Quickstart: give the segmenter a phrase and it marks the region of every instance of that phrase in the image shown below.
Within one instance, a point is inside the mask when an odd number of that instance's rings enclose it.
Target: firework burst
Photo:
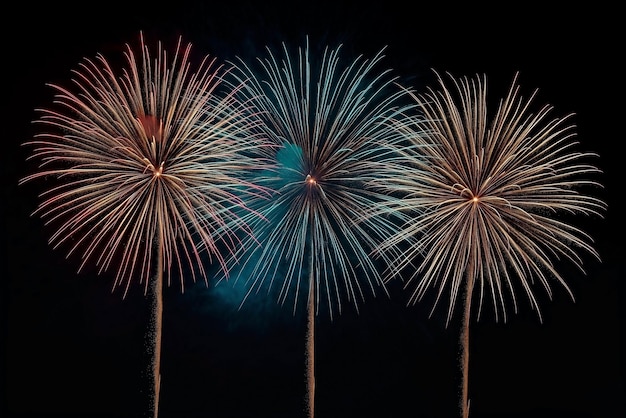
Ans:
[[[589,178],[601,171],[589,163],[597,155],[576,151],[574,126],[569,121],[571,117],[548,119],[552,106],[544,106],[535,114],[530,109],[535,94],[525,101],[520,95],[516,76],[506,98],[500,102],[493,118],[488,118],[486,77],[453,79],[453,88],[448,88],[440,76],[440,88],[415,97],[420,113],[407,137],[420,148],[408,146],[402,150],[403,161],[395,165],[397,175],[384,181],[374,180],[381,189],[404,198],[380,202],[379,211],[397,210],[414,216],[384,245],[394,249],[408,238],[419,238],[390,264],[390,272],[401,272],[411,289],[409,304],[416,303],[429,289],[437,289],[436,304],[447,294],[448,322],[452,316],[458,296],[463,292],[464,306],[462,345],[463,394],[461,404],[463,418],[468,416],[467,378],[470,307],[476,289],[480,309],[486,299],[492,302],[496,318],[506,320],[506,303],[510,300],[517,312],[518,284],[541,319],[534,287],[537,281],[551,297],[551,282],[555,281],[572,293],[551,259],[568,260],[582,270],[583,260],[578,252],[588,253],[599,259],[589,235],[566,221],[575,214],[602,216],[606,204],[597,198],[580,192],[586,188],[600,187],[599,183]],[[430,146],[422,146],[426,138]]]
[[[242,303],[254,292],[277,290],[280,305],[291,299],[294,313],[299,303],[306,301],[308,321],[307,367],[308,381],[308,414],[313,417],[313,339],[314,318],[323,308],[331,318],[342,311],[342,303],[347,301],[357,309],[367,293],[374,297],[377,290],[386,293],[377,265],[370,254],[377,245],[394,231],[395,225],[387,216],[365,217],[366,210],[379,199],[388,197],[366,188],[367,181],[378,175],[384,176],[385,161],[393,155],[386,143],[403,140],[403,136],[396,125],[402,123],[403,113],[411,106],[407,92],[396,85],[388,70],[377,73],[375,68],[383,58],[382,52],[370,60],[358,59],[342,68],[339,57],[340,48],[333,50],[326,48],[318,65],[311,65],[308,45],[291,56],[284,44],[282,59],[276,58],[268,48],[268,58],[258,60],[259,70],[239,61],[239,71],[234,71],[236,84],[246,84],[241,90],[242,100],[253,102],[264,122],[259,131],[278,146],[278,150],[267,158],[274,158],[277,168],[254,180],[276,192],[270,200],[255,200],[250,203],[265,219],[250,221],[260,246],[249,241],[243,248],[239,273],[232,277],[245,276],[248,291]]]
[[[85,59],[74,73],[72,88],[52,84],[55,94],[55,109],[38,109],[41,116],[36,122],[43,131],[25,145],[33,148],[31,158],[40,162],[39,170],[23,179],[21,183],[51,178],[55,183],[41,195],[42,200],[36,212],[56,229],[49,240],[54,247],[69,246],[68,254],[81,253],[82,262],[79,271],[89,262],[94,262],[100,272],[115,268],[114,288],[123,287],[125,296],[133,281],[142,282],[147,294],[151,282],[155,300],[155,415],[158,406],[162,295],[163,274],[168,280],[177,271],[182,291],[185,281],[184,272],[190,271],[193,282],[199,276],[207,281],[202,254],[206,253],[226,274],[227,266],[223,252],[232,253],[239,244],[237,234],[241,230],[248,231],[237,212],[246,206],[241,197],[250,194],[259,197],[264,191],[241,178],[238,173],[263,167],[263,160],[254,157],[253,150],[264,146],[250,130],[255,119],[231,94],[218,91],[225,68],[206,56],[194,72],[191,68],[190,57],[191,44],[178,43],[171,58],[159,43],[156,55],[152,57],[142,35],[140,59],[128,44],[125,52],[126,66],[119,74],[102,54],[94,60]]]

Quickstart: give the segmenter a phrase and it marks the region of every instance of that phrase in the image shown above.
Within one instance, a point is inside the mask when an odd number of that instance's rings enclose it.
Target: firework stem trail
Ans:
[[[153,350],[154,356],[152,365],[153,371],[154,399],[153,410],[154,412],[153,417],[158,418],[160,391],[160,380],[161,382],[160,368],[162,332],[163,300],[163,273],[164,269],[163,262],[163,257],[161,247],[163,246],[162,233],[159,228],[157,243],[157,267],[155,280],[153,286],[154,299],[153,303],[154,309],[153,308],[154,333]]]
[[[306,350],[306,380],[308,392],[307,401],[307,418],[314,418],[315,381],[314,362],[314,350],[315,306],[315,280],[313,264],[313,253],[311,250],[309,260],[310,264],[309,281],[309,293],[307,307],[307,327]]]
[[[468,263],[466,286],[465,290],[464,309],[462,321],[462,331],[460,340],[461,348],[461,366],[460,364],[462,375],[462,395],[460,403],[460,406],[462,418],[469,418],[469,386],[468,382],[469,368],[469,356],[470,352],[469,339],[471,312],[471,301],[473,292],[475,272],[471,258]]]

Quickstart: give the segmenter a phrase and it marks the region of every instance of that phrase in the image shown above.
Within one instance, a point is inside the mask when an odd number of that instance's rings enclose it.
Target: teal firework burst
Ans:
[[[243,275],[248,279],[249,293],[278,286],[280,304],[290,300],[295,311],[302,295],[313,294],[317,312],[323,303],[331,317],[340,311],[347,300],[357,308],[367,292],[374,296],[377,288],[385,292],[379,269],[372,257],[372,250],[395,231],[396,226],[389,216],[368,217],[365,212],[378,201],[390,197],[365,187],[371,179],[385,177],[386,161],[395,156],[391,144],[405,140],[400,128],[406,112],[411,106],[407,90],[398,86],[388,70],[375,72],[383,57],[382,51],[370,60],[359,58],[342,67],[339,53],[341,48],[325,50],[317,65],[312,65],[308,46],[292,55],[284,44],[283,57],[276,57],[268,48],[268,58],[257,60],[258,68],[239,61],[238,71],[231,72],[236,84],[244,85],[239,92],[239,100],[251,104],[263,122],[258,128],[259,135],[267,137],[276,147],[264,156],[274,161],[276,168],[255,177],[255,182],[276,192],[271,199],[253,199],[248,204],[264,217],[249,220],[258,243],[251,237],[238,255],[241,264],[233,270],[233,279]]]
[[[292,301],[294,314],[299,303],[306,301],[308,316],[308,335],[309,415],[313,416],[313,318],[323,309],[333,318],[347,301],[357,309],[366,296],[386,291],[376,259],[371,255],[375,248],[395,230],[394,220],[386,216],[367,217],[367,210],[379,200],[390,197],[367,188],[368,180],[385,176],[386,160],[394,157],[392,143],[405,140],[400,128],[411,105],[407,91],[399,86],[388,70],[378,72],[377,68],[383,58],[382,51],[369,60],[360,57],[344,66],[340,59],[340,49],[325,49],[321,57],[311,57],[308,45],[292,55],[284,44],[282,56],[277,57],[268,49],[268,57],[256,60],[257,67],[239,61],[233,84],[245,86],[239,91],[240,100],[253,105],[263,122],[258,128],[260,135],[267,137],[278,148],[268,157],[274,160],[277,168],[257,177],[256,182],[275,191],[271,199],[255,199],[249,203],[264,219],[249,220],[259,244],[249,238],[238,255],[239,273],[233,269],[233,278],[244,277],[247,291],[244,301],[254,292],[278,292],[277,298],[281,304]]]

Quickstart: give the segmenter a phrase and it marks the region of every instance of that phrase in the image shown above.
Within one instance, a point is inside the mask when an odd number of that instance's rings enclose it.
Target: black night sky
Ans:
[[[505,95],[516,71],[525,97],[538,88],[537,105],[551,103],[559,116],[574,112],[578,138],[586,151],[598,152],[604,190],[599,192],[609,208],[604,219],[580,219],[580,225],[593,236],[603,263],[585,257],[586,276],[565,264],[562,271],[575,295],[575,302],[556,284],[551,302],[537,287],[544,320],[541,324],[525,300],[506,323],[496,323],[488,314],[472,324],[470,366],[470,418],[623,418],[626,414],[626,255],[624,218],[620,199],[624,185],[624,31],[617,6],[604,7],[597,2],[562,9],[522,3],[476,8],[470,1],[464,6],[393,2],[296,1],[285,4],[235,0],[218,1],[182,0],[165,4],[116,0],[96,3],[51,2],[40,5],[20,1],[4,12],[4,69],[3,135],[3,208],[2,341],[2,418],[124,418],[147,417],[148,360],[145,354],[145,331],[149,316],[149,303],[138,286],[123,300],[121,291],[111,292],[113,274],[98,275],[91,268],[77,275],[79,261],[47,245],[50,232],[38,217],[31,217],[42,184],[18,185],[18,180],[35,168],[26,162],[27,150],[19,145],[33,136],[34,109],[49,105],[53,92],[44,83],[69,84],[71,72],[84,57],[120,57],[125,43],[137,44],[140,31],[173,49],[179,36],[192,44],[196,59],[208,54],[222,61],[264,55],[266,45],[276,50],[283,41],[294,47],[304,45],[307,34],[314,49],[342,44],[343,58],[370,57],[386,46],[384,65],[419,92],[435,84],[432,69],[460,76],[487,73],[490,95]],[[176,283],[164,294],[161,418],[303,418],[305,321],[302,311],[294,316],[290,306],[279,307],[274,300],[259,295],[238,311],[238,294],[228,286],[199,283],[182,292]],[[391,299],[381,295],[364,301],[358,314],[348,305],[337,319],[319,316],[316,327],[316,418],[445,418],[457,416],[459,314],[446,329],[444,309],[429,317],[430,301],[407,308],[400,284],[390,285]]]

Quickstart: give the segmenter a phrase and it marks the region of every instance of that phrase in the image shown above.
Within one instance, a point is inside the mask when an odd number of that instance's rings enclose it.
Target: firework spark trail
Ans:
[[[239,231],[249,235],[250,229],[240,217],[242,209],[251,220],[256,214],[246,209],[244,198],[249,194],[260,200],[267,190],[247,181],[239,174],[265,168],[267,162],[254,151],[268,146],[251,130],[256,120],[245,104],[238,102],[230,88],[222,92],[221,78],[229,71],[206,55],[193,73],[190,61],[191,43],[184,46],[179,39],[174,55],[169,57],[159,42],[156,56],[152,58],[141,34],[141,60],[137,60],[132,47],[126,44],[126,66],[119,74],[101,54],[95,60],[85,59],[74,73],[72,89],[55,84],[55,108],[38,110],[41,115],[36,124],[44,129],[25,145],[34,149],[30,158],[41,162],[38,171],[22,179],[20,183],[51,178],[56,182],[41,195],[42,201],[35,213],[46,219],[46,224],[56,228],[49,241],[54,247],[69,246],[68,256],[82,252],[79,271],[89,262],[95,263],[100,273],[114,267],[116,271],[113,288],[124,287],[124,297],[135,280],[143,284],[147,294],[153,281],[155,299],[154,364],[155,416],[158,408],[159,366],[162,309],[160,298],[165,274],[169,286],[171,276],[177,269],[182,292],[184,288],[184,272],[187,267],[194,282],[198,274],[207,282],[203,252],[227,274],[226,256],[240,245]]]
[[[532,308],[541,316],[533,285],[536,279],[551,298],[551,280],[556,281],[573,297],[572,292],[550,259],[569,260],[583,272],[583,260],[578,253],[582,251],[600,260],[590,236],[566,221],[575,214],[602,216],[607,205],[584,191],[602,186],[588,177],[601,173],[599,169],[588,162],[598,155],[575,151],[574,126],[569,123],[570,117],[548,119],[552,106],[545,106],[535,113],[530,110],[536,92],[526,101],[520,96],[516,75],[508,94],[499,104],[494,118],[488,119],[486,77],[452,79],[453,88],[449,88],[438,75],[440,89],[414,96],[420,115],[406,135],[412,143],[400,151],[403,156],[389,170],[396,170],[396,175],[382,181],[374,179],[371,186],[387,193],[401,195],[402,199],[382,201],[376,212],[399,211],[407,215],[408,222],[384,245],[395,251],[400,243],[413,238],[413,243],[390,264],[389,274],[397,272],[408,279],[405,286],[412,287],[408,304],[417,303],[429,289],[436,289],[434,308],[447,291],[448,295],[448,322],[452,316],[459,294],[464,293],[463,329],[461,338],[463,379],[461,413],[464,418],[469,414],[467,380],[470,309],[474,287],[479,299],[478,318],[488,293],[493,304],[496,320],[506,320],[506,301],[510,299],[517,313],[516,285],[521,286]],[[425,138],[431,145],[423,146]]]
[[[394,156],[388,143],[405,140],[400,126],[412,104],[407,91],[399,87],[387,71],[376,73],[375,68],[383,58],[382,51],[369,61],[359,58],[342,68],[339,57],[339,48],[332,50],[326,48],[319,62],[312,66],[308,45],[292,55],[284,44],[282,57],[277,57],[268,49],[268,58],[257,60],[258,67],[250,66],[241,60],[236,65],[239,71],[233,71],[235,85],[245,84],[240,91],[242,101],[253,103],[264,123],[258,130],[280,148],[266,157],[276,160],[277,169],[265,173],[254,181],[277,191],[271,200],[251,200],[250,205],[263,215],[265,220],[251,219],[250,223],[260,242],[260,247],[248,239],[238,257],[242,262],[232,272],[233,279],[245,277],[247,292],[242,303],[254,292],[277,290],[280,305],[293,299],[293,312],[303,300],[307,300],[307,406],[309,416],[313,417],[314,391],[313,350],[315,316],[325,307],[331,318],[342,311],[342,302],[348,300],[356,309],[368,290],[374,296],[377,288],[387,293],[371,252],[377,244],[394,231],[396,225],[390,216],[367,217],[366,212],[377,200],[391,198],[364,187],[373,177],[385,177],[386,161]]]

